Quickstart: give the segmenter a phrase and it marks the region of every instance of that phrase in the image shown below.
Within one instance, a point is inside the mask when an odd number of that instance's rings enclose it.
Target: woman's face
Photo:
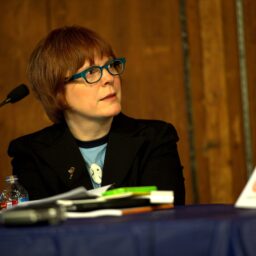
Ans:
[[[80,119],[85,120],[94,120],[101,119],[114,116],[118,114],[121,110],[121,83],[119,75],[114,76],[109,73],[106,69],[102,69],[102,78],[97,82],[93,84],[87,83],[83,78],[79,78],[67,84],[65,90],[65,95],[69,108],[65,110],[65,114],[66,118],[76,120]],[[110,58],[106,57],[102,58],[96,57],[94,61],[95,65],[102,66],[108,62]],[[79,69],[77,73],[78,73],[90,67],[89,61],[86,61],[81,69]]]

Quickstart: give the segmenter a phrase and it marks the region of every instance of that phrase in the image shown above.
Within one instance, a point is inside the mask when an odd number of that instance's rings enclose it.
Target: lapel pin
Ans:
[[[69,176],[70,181],[71,180],[75,171],[75,167],[70,167],[70,169],[68,170]]]

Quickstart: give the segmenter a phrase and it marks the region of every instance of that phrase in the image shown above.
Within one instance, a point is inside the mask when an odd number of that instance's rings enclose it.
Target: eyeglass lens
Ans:
[[[102,67],[97,67],[97,66],[89,68],[86,73],[85,76],[86,81],[90,83],[96,82],[101,79],[102,73],[102,69],[105,68],[107,69],[109,73],[113,75],[117,75],[122,73],[124,69],[124,65],[123,61],[116,59],[114,59],[101,68]]]

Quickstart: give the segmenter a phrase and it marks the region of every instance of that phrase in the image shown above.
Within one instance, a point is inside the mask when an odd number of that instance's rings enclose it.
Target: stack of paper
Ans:
[[[158,191],[156,187],[149,186],[145,187],[132,187],[120,188],[107,191],[101,196],[93,199],[69,200],[58,200],[57,203],[58,204],[66,207],[67,211],[67,217],[72,218],[79,217],[91,217],[111,215],[112,216],[122,216],[120,215],[139,213],[157,210],[173,208],[173,202],[174,200],[173,191]]]
[[[174,199],[173,191],[159,191],[155,186],[137,187],[129,187],[113,189],[110,190],[111,185],[88,191],[83,187],[80,187],[65,193],[43,199],[26,202],[23,203],[10,209],[5,210],[0,213],[0,222],[9,225],[28,225],[42,223],[42,222],[51,224],[58,223],[68,218],[84,218],[104,216],[120,216],[128,214],[133,214],[172,208]]]

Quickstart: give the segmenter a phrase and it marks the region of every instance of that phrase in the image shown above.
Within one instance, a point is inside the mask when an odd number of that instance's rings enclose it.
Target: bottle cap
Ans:
[[[17,176],[15,175],[9,175],[11,176],[7,176],[6,179],[7,182],[13,183],[18,180]]]

